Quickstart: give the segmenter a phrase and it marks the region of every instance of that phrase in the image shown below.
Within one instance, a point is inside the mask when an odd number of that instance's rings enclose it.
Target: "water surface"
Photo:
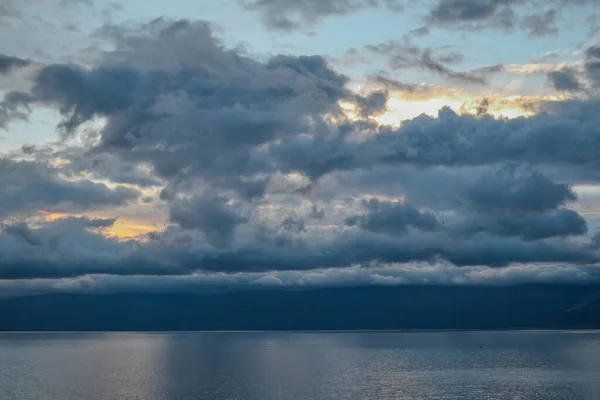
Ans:
[[[164,400],[206,399],[214,400],[359,399],[600,399],[600,332],[552,331],[508,332],[308,333],[255,332],[249,333],[0,333],[0,400],[49,400],[131,400],[135,399]]]

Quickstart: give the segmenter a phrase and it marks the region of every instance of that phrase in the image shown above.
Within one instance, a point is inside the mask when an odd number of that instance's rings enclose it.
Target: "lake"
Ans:
[[[162,400],[208,399],[212,400],[371,399],[600,399],[600,331],[497,331],[492,332],[364,332],[325,333],[277,332],[111,333],[0,333],[0,398],[4,400],[18,399],[71,400],[122,400],[137,399]]]

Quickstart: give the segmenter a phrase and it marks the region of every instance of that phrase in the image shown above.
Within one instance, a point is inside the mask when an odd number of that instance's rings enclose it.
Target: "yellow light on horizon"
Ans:
[[[460,100],[448,97],[440,97],[418,100],[409,100],[395,96],[391,96],[387,105],[387,111],[381,115],[374,118],[378,123],[385,125],[399,125],[403,121],[413,119],[423,114],[435,117],[441,108],[445,107],[449,107],[457,112],[464,103],[464,100]]]
[[[435,118],[438,114],[440,109],[448,107],[458,113],[475,113],[475,106],[483,99],[459,96],[443,96],[419,99],[407,99],[393,94],[388,101],[387,107],[387,111],[381,115],[374,118],[379,124],[386,125],[398,126],[404,121],[413,119],[424,114]],[[488,106],[487,113],[497,118],[514,118],[531,115],[531,112],[524,109],[520,104],[517,98],[510,97],[493,99]]]

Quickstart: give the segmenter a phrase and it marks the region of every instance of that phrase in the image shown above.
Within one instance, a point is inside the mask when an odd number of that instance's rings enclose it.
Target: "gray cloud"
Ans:
[[[18,236],[5,234],[0,235],[0,251],[3,261],[0,270],[0,279],[5,280],[42,278],[47,279],[73,278],[78,276],[105,275],[128,277],[134,280],[141,276],[174,277],[181,279],[203,271],[232,274],[277,271],[302,271],[329,268],[346,268],[352,265],[374,266],[395,263],[433,262],[445,260],[454,265],[464,267],[483,265],[499,268],[522,263],[566,263],[572,266],[598,262],[597,252],[591,245],[572,244],[555,238],[527,242],[515,237],[494,237],[480,232],[469,239],[458,236],[452,240],[438,233],[416,236],[394,237],[380,234],[350,233],[335,239],[312,243],[272,236],[263,238],[253,244],[224,251],[215,249],[189,236],[153,235],[150,242],[143,244],[116,241],[89,230],[91,223],[79,220],[60,220],[32,232],[43,245],[32,247]]]
[[[587,224],[584,218],[577,213],[571,210],[562,208],[562,209],[540,212],[528,213],[524,214],[508,213],[495,217],[483,216],[478,219],[474,218],[467,219],[466,223],[460,228],[462,233],[467,233],[471,235],[477,232],[486,232],[493,235],[501,237],[515,237],[520,238],[526,241],[532,241],[554,237],[579,235],[583,235],[587,233]]]
[[[557,21],[557,10],[551,9],[542,13],[534,14],[526,16],[523,20],[523,26],[529,33],[529,37],[537,37],[554,35],[558,34]]]
[[[439,0],[435,6],[430,11],[428,17],[428,21],[433,24],[450,25],[469,24],[473,27],[477,26],[476,24],[482,21],[486,21],[489,26],[500,27],[505,29],[512,28],[516,22],[516,18],[510,6],[521,1],[517,0]]]
[[[213,274],[209,273],[170,277],[162,276],[136,276],[126,277],[114,275],[93,275],[70,279],[18,280],[0,280],[0,288],[3,296],[19,296],[52,292],[65,293],[121,293],[125,292],[162,293],[199,293],[226,290],[277,289],[310,289],[345,286],[417,284],[416,285],[512,285],[532,283],[587,283],[600,281],[597,266],[570,267],[561,265],[520,265],[501,270],[485,267],[464,267],[458,268],[442,264],[430,265],[401,265],[390,267],[364,269],[353,267],[314,271],[309,274],[302,272],[278,271],[259,273]]]
[[[576,200],[576,196],[568,185],[556,183],[545,176],[535,171],[517,168],[509,165],[496,171],[492,174],[483,174],[468,190],[465,197],[474,207],[497,210],[511,210],[517,212],[542,211],[553,209]]]
[[[385,164],[429,166],[476,166],[510,162],[530,164],[562,164],[594,167],[598,154],[596,146],[588,145],[598,140],[599,131],[590,124],[599,118],[594,110],[598,100],[581,101],[572,100],[560,102],[548,102],[541,106],[543,111],[529,118],[518,118],[510,120],[498,119],[488,116],[458,115],[449,108],[441,109],[437,118],[423,115],[404,123],[398,130],[387,127],[370,128],[378,132],[365,140],[356,141],[343,136],[333,135],[326,139],[286,138],[271,150],[279,162],[284,171],[299,171],[313,178],[317,178],[335,170],[347,170]],[[568,136],[562,132],[571,132]],[[311,156],[302,156],[309,152]]]
[[[60,171],[67,175],[76,177],[82,174],[87,174],[92,176],[96,179],[107,179],[114,183],[132,185],[143,187],[161,186],[164,184],[162,180],[158,179],[147,166],[131,163],[124,160],[120,157],[109,152],[86,151],[85,149],[77,148],[69,148],[55,152],[54,155],[69,161],[68,165],[62,167]]]
[[[14,224],[2,224],[2,230],[5,234],[12,235],[18,237],[22,239],[27,243],[32,246],[39,246],[43,243],[39,238],[35,236],[29,228],[27,224],[22,222]]]
[[[357,105],[361,116],[366,117],[373,115],[377,115],[385,112],[388,99],[388,93],[383,91],[376,91],[365,97],[357,97]]]
[[[373,232],[386,233],[394,235],[400,235],[406,233],[408,227],[410,227],[425,231],[434,231],[440,228],[440,224],[437,218],[432,214],[428,212],[421,212],[409,204],[401,203],[396,204],[375,199],[367,200],[363,201],[363,206],[367,209],[368,213],[364,215],[348,217],[345,223],[350,226],[358,226],[366,230]]]
[[[417,68],[453,80],[461,82],[480,84],[485,84],[488,76],[493,73],[499,72],[498,68],[488,68],[472,71],[455,71],[447,65],[459,64],[465,59],[462,54],[454,52],[446,53],[443,48],[426,48],[413,44],[410,36],[406,36],[401,40],[393,40],[373,45],[368,45],[361,49],[353,48],[347,51],[347,56],[352,56],[365,52],[381,57],[387,60],[388,67],[393,70]]]
[[[553,0],[543,3],[548,9],[538,13],[524,14],[528,9],[541,7],[538,0],[434,0],[436,1],[423,3],[428,9],[424,20],[428,25],[410,32],[411,36],[422,36],[427,34],[430,27],[438,27],[457,28],[469,30],[500,30],[508,32],[518,29],[524,30],[531,37],[554,35],[558,32],[557,22],[561,12],[568,7],[577,7],[593,4],[597,0]],[[389,10],[398,12],[405,11],[406,2],[397,0],[237,0],[245,9],[260,13],[263,23],[273,30],[290,31],[313,26],[328,17],[347,15],[366,8],[385,7]]]
[[[304,219],[297,217],[289,216],[287,217],[286,217],[282,223],[282,227],[285,231],[289,231],[297,233],[302,232],[306,230],[306,224],[304,220]]]
[[[16,213],[28,213],[35,212],[41,209],[58,212],[62,211],[75,212],[92,208],[122,205],[137,199],[140,194],[137,190],[121,186],[112,189],[103,184],[85,180],[72,181],[61,177],[56,168],[36,162],[28,161],[16,161],[2,157],[0,161],[0,196],[2,200],[0,207],[0,218]]]
[[[31,61],[29,60],[3,54],[0,54],[0,74],[9,74],[12,70],[25,67],[31,64]]]
[[[280,30],[287,31],[313,25],[330,16],[341,16],[349,14],[368,7],[379,7],[384,6],[393,11],[402,11],[404,2],[400,0],[238,0],[241,5],[249,10],[256,11],[261,13],[263,22],[270,28]]]
[[[579,92],[583,90],[583,87],[579,77],[579,73],[573,68],[566,67],[556,71],[551,71],[548,75],[548,80],[550,84],[554,89],[558,91],[573,92]]]
[[[159,19],[135,28],[107,27],[103,33],[114,40],[114,49],[101,54],[96,65],[51,64],[43,67],[33,79],[31,91],[6,94],[3,109],[24,114],[41,105],[59,110],[63,135],[82,147],[23,148],[18,156],[29,161],[6,158],[0,164],[0,216],[9,217],[0,234],[0,280],[26,280],[37,278],[56,280],[100,276],[124,286],[161,277],[169,281],[219,273],[229,285],[237,275],[243,287],[251,279],[297,277],[299,271],[336,276],[355,267],[370,278],[372,270],[392,264],[418,263],[454,267],[508,269],[524,264],[552,263],[583,270],[598,262],[598,245],[587,234],[586,220],[569,208],[577,200],[570,184],[584,177],[597,183],[600,133],[596,98],[541,103],[535,116],[500,120],[487,114],[484,102],[478,115],[463,115],[444,107],[436,117],[423,115],[394,127],[377,125],[370,117],[386,109],[387,90],[428,91],[428,87],[400,83],[381,75],[370,77],[386,90],[359,95],[347,89],[349,78],[332,68],[323,57],[276,55],[261,61],[219,42],[208,23]],[[170,225],[147,235],[146,241],[119,240],[102,235],[115,219],[69,219],[33,223],[26,218],[40,210],[73,212],[124,205],[143,197],[139,191],[123,184],[162,190],[155,207],[168,213]],[[415,59],[437,73],[451,78],[447,64],[460,63],[460,55],[415,50]],[[99,117],[107,122],[90,138],[80,128]],[[351,102],[358,108],[358,121],[346,117],[339,102]],[[596,56],[592,48],[586,59],[593,63]],[[117,186],[97,182],[107,178]],[[69,164],[52,164],[58,157]]]
[[[13,1],[11,0],[3,0],[0,4],[0,17],[5,18],[11,18],[20,17],[22,14],[20,10],[14,6]]]
[[[227,204],[227,198],[205,195],[200,197],[196,197],[192,199],[178,200],[171,206],[170,213],[171,220],[177,223],[184,229],[198,229],[205,233],[208,239],[208,242],[218,247],[227,247],[230,245],[237,226],[242,223],[247,222],[247,218],[243,217]]]
[[[78,5],[93,6],[93,1],[91,0],[60,0],[61,7],[62,6],[74,6]]]
[[[509,32],[518,28],[524,30],[531,38],[558,34],[557,22],[561,12],[568,7],[584,6],[590,4],[594,4],[595,0],[551,0],[542,4],[552,7],[539,13],[522,15],[524,11],[535,7],[539,8],[541,3],[535,0],[437,0],[435,5],[429,10],[426,20],[430,25],[451,28],[457,28],[469,30],[500,30]]]
[[[589,94],[600,88],[600,47],[593,45],[585,49],[583,56],[583,68],[568,67],[564,67],[558,70],[549,72],[547,77],[549,83],[555,90],[560,91]]]
[[[271,169],[262,157],[260,147],[277,138],[326,127],[323,118],[325,114],[342,114],[337,102],[342,99],[353,101],[358,98],[344,87],[349,79],[331,69],[321,56],[275,56],[264,64],[226,49],[214,38],[207,24],[182,21],[171,23],[157,19],[137,35],[117,36],[117,50],[106,54],[106,64],[90,69],[69,65],[50,65],[40,70],[31,93],[10,93],[3,104],[12,111],[22,105],[45,104],[57,107],[64,117],[61,127],[69,134],[84,122],[99,116],[109,117],[109,122],[101,133],[101,143],[97,150],[118,154],[132,162],[149,162],[157,176],[176,182],[194,177],[209,180],[215,184],[238,187],[240,182],[247,182],[250,196],[261,180],[256,175]],[[192,42],[201,49],[198,53],[189,53],[189,47]],[[371,97],[360,101],[375,101],[378,109],[382,104],[381,99]],[[170,60],[179,60],[173,66]],[[159,56],[161,48],[166,53]]]
[[[584,74],[586,78],[590,83],[591,86],[596,89],[600,87],[600,46],[591,46],[585,50]]]
[[[426,93],[427,87],[420,86],[415,84],[403,82],[385,76],[381,74],[373,74],[368,76],[367,75],[367,80],[381,86],[386,89],[395,91],[412,93],[421,91]]]

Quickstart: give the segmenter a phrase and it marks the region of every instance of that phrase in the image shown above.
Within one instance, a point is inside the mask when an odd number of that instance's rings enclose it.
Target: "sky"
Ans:
[[[251,0],[128,0],[0,0],[0,293],[8,297],[42,293],[187,292],[273,288],[294,289],[365,285],[494,285],[598,282],[600,275],[600,3],[596,0]]]

